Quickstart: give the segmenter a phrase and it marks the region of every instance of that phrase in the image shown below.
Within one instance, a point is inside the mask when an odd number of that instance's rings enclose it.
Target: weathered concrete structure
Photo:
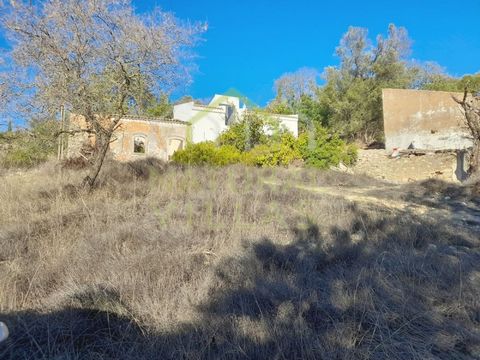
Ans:
[[[452,97],[463,98],[463,93],[436,91],[394,89],[382,89],[386,154],[391,154],[394,147],[405,152],[401,159],[382,161],[377,157],[375,161],[382,164],[381,169],[388,173],[388,168],[392,166],[391,172],[397,180],[431,178],[439,178],[446,180],[463,181],[466,177],[466,171],[468,167],[465,157],[467,150],[472,147],[472,142],[464,122],[464,115],[460,107]],[[426,156],[416,157],[412,154],[421,155],[426,154]],[[411,149],[411,154],[405,151]]]
[[[464,117],[458,104],[453,100],[452,95],[461,98],[464,94],[439,91],[410,90],[398,89],[383,89],[383,111],[386,149],[390,150],[394,148],[405,149],[438,150],[459,150],[471,147],[472,143],[468,136],[468,132],[464,125]]]
[[[365,174],[377,179],[398,183],[405,183],[415,181],[420,181],[430,179],[436,179],[449,182],[463,180],[464,176],[464,172],[459,174],[459,164],[456,152],[443,152],[437,153],[433,152],[426,152],[424,155],[403,153],[399,158],[392,158],[389,153],[382,149],[369,149],[367,150],[359,150],[358,156],[358,160],[353,169],[355,174]]]

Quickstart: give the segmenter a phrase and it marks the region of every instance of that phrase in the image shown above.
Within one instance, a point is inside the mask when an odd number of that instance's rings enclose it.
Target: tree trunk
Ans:
[[[85,177],[83,182],[84,186],[88,186],[91,191],[94,187],[102,167],[109,148],[110,141],[114,130],[109,130],[104,132],[102,131],[97,133],[95,140],[96,144],[95,148],[96,148],[93,166],[89,174]]]
[[[470,133],[472,139],[473,145],[470,157],[468,173],[469,177],[473,175],[476,176],[480,175],[480,97],[472,93],[469,99],[469,92],[467,88],[465,88],[463,98],[459,99],[453,96],[453,98],[462,108],[464,113],[465,123]]]
[[[469,168],[468,172],[469,176],[474,175],[480,175],[480,141],[475,141],[472,150],[470,157],[470,161]]]

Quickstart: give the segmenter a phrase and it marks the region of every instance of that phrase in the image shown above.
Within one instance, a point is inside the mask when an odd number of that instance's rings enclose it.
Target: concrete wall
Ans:
[[[182,104],[174,106],[174,119],[180,120],[191,124],[189,139],[194,143],[216,140],[220,134],[228,128],[228,123],[234,118],[241,117],[247,109],[244,107],[240,108],[240,99],[237,97],[232,97],[220,95],[215,95],[208,106],[197,105],[192,102]],[[278,120],[282,126],[291,132],[296,138],[298,135],[298,115],[285,115],[271,114],[270,116]],[[230,117],[229,115],[236,115]]]
[[[189,141],[196,143],[207,141],[213,141],[227,128],[226,121],[226,110],[224,107],[206,106],[198,105],[191,102],[174,106],[174,119],[183,121],[190,124],[190,128]]]
[[[471,146],[471,142],[468,138],[468,134],[463,122],[463,115],[458,104],[452,99],[452,95],[460,97],[464,94],[438,91],[410,90],[395,89],[383,89],[383,111],[386,149],[398,148],[403,149],[411,148],[429,150],[447,150],[464,149]]]
[[[284,127],[288,130],[296,137],[298,137],[298,115],[278,115],[272,114],[270,116],[279,121],[280,125]]]

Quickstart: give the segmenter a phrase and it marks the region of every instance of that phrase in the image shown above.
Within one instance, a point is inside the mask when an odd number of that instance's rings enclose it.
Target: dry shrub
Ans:
[[[472,195],[477,198],[480,198],[480,181],[477,181],[471,185],[472,191]]]
[[[94,192],[84,192],[71,185],[82,174],[66,169],[60,173],[38,172],[6,177],[0,193],[0,320],[6,322],[12,331],[11,338],[0,346],[0,358],[167,358],[230,358],[425,359],[444,358],[473,359],[480,357],[480,246],[477,232],[444,219],[421,217],[408,210],[395,212],[296,189],[290,185],[299,181],[312,186],[339,184],[354,186],[365,181],[343,174],[279,169],[267,170],[236,166],[219,169],[203,168],[177,169],[150,160],[131,164],[107,163],[100,186]],[[266,177],[280,184],[274,188],[263,184]]]
[[[462,184],[456,184],[435,179],[426,180],[402,185],[397,188],[386,189],[375,196],[391,199],[410,202],[410,203],[426,205],[430,207],[448,209],[452,211],[462,211],[466,208],[470,208],[471,213],[477,211],[480,206],[480,198],[478,190],[480,183],[472,179]],[[375,195],[375,189],[372,193]]]
[[[356,187],[379,186],[385,186],[386,183],[361,174],[357,174],[354,176],[348,173],[337,171],[319,171],[314,169],[304,168],[299,169],[276,169],[272,170],[275,178],[297,183],[303,183],[312,186],[341,186]],[[269,174],[266,169],[264,173],[268,175]]]
[[[84,157],[69,157],[61,162],[61,167],[64,169],[79,170],[86,169],[89,165],[89,161]]]
[[[132,182],[134,180],[148,180],[151,176],[163,174],[167,169],[167,165],[164,161],[154,158],[147,158],[145,159],[141,159],[130,162],[120,162],[112,160],[107,160],[102,169],[100,176],[100,183],[105,184],[110,182],[123,184]]]
[[[404,191],[407,195],[412,195],[420,197],[447,197],[459,200],[471,199],[472,195],[472,185],[461,186],[446,182],[441,180],[433,179],[429,179],[416,183],[404,185]]]

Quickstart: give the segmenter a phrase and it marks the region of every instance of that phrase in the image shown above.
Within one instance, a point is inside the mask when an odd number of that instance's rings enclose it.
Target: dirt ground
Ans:
[[[455,154],[451,153],[447,153],[427,154],[419,156],[411,155],[403,155],[399,158],[393,159],[385,149],[373,149],[371,150],[359,150],[359,156],[358,161],[353,169],[353,173],[358,174],[364,174],[374,178],[395,183],[405,183],[422,180],[435,179],[451,182],[456,182],[455,174],[456,160]]]

